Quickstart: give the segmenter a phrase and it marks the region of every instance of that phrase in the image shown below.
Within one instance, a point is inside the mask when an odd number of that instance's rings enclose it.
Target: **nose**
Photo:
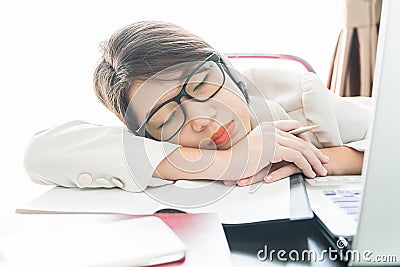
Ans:
[[[190,124],[193,130],[193,131],[197,132],[201,132],[202,131],[210,124],[211,120],[207,118],[195,118],[191,120]]]
[[[216,109],[208,101],[204,102],[189,101],[185,101],[184,106],[186,112],[187,118],[188,123],[194,132],[198,132],[202,131],[206,128],[212,123],[216,116]]]

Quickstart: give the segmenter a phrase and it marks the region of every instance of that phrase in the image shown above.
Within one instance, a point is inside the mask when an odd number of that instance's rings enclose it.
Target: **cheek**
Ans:
[[[247,106],[247,103],[243,94],[236,85],[229,79],[224,86],[214,97],[217,98],[222,101],[222,102],[234,107],[234,106],[238,105],[242,106],[243,105]]]
[[[195,139],[193,133],[187,125],[186,126],[182,128],[180,132],[172,139],[169,142],[181,145],[185,147],[189,147],[198,148],[199,144],[199,141]]]
[[[239,119],[239,121],[246,130],[248,133],[251,127],[250,124],[250,110],[248,105],[244,98],[243,96],[243,98],[232,92],[227,92],[223,94],[222,93],[219,100],[222,104],[223,103],[220,107],[221,108],[221,112],[228,112]]]

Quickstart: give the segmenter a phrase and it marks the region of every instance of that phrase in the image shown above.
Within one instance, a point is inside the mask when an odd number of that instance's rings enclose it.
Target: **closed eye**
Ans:
[[[205,86],[208,79],[209,73],[207,73],[207,74],[201,82],[193,88],[193,92],[195,92],[201,89]]]
[[[166,121],[156,128],[159,129],[164,128],[162,127],[169,125],[167,124],[171,123],[172,120],[176,114],[176,111],[173,111],[170,115]]]
[[[205,86],[205,82],[203,81],[197,85],[193,90],[195,92],[201,89]]]

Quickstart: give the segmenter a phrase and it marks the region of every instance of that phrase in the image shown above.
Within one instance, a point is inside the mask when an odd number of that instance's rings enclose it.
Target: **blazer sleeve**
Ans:
[[[301,75],[302,100],[304,113],[308,120],[320,125],[315,131],[318,140],[320,141],[324,138],[334,140],[333,145],[326,142],[327,146],[344,145],[360,151],[364,151],[368,148],[369,140],[369,133],[372,111],[373,113],[373,99],[370,97],[343,97],[336,94],[332,91],[327,89],[319,77],[313,73],[305,73]]]
[[[67,187],[92,188],[102,187],[107,188],[118,187],[129,192],[141,192],[149,186],[158,186],[174,182],[152,177],[153,172],[162,160],[179,146],[164,142],[159,142],[145,138],[136,136],[125,128],[96,125],[81,121],[72,121],[59,126],[42,131],[34,135],[27,147],[24,157],[24,166],[27,173],[34,182],[41,184],[49,184]]]
[[[316,124],[320,126],[308,135],[316,147],[348,146],[363,152],[368,146],[369,135],[368,132],[371,115],[373,111],[373,99],[369,97],[342,97],[335,94],[330,90],[326,88],[321,79],[313,73],[308,73],[296,72],[283,69],[271,68],[253,68],[244,72],[246,76],[255,83],[264,96],[264,97],[282,107],[291,119],[297,120],[303,125],[309,125]]]
[[[371,125],[375,102],[373,98],[360,96],[354,97],[341,97],[330,91],[330,96],[335,112],[337,118],[340,131],[344,145],[360,151],[365,151],[369,146]]]

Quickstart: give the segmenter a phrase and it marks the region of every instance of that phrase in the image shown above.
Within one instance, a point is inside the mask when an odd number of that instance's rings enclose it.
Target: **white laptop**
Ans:
[[[350,266],[400,265],[400,117],[400,0],[384,0],[379,33],[373,89],[373,96],[376,102],[375,114],[371,126],[370,147],[364,156],[362,176],[332,177],[318,178],[314,181],[306,183],[307,191],[311,207],[322,225],[328,238],[336,248],[351,252],[344,256],[354,255],[348,258]]]

